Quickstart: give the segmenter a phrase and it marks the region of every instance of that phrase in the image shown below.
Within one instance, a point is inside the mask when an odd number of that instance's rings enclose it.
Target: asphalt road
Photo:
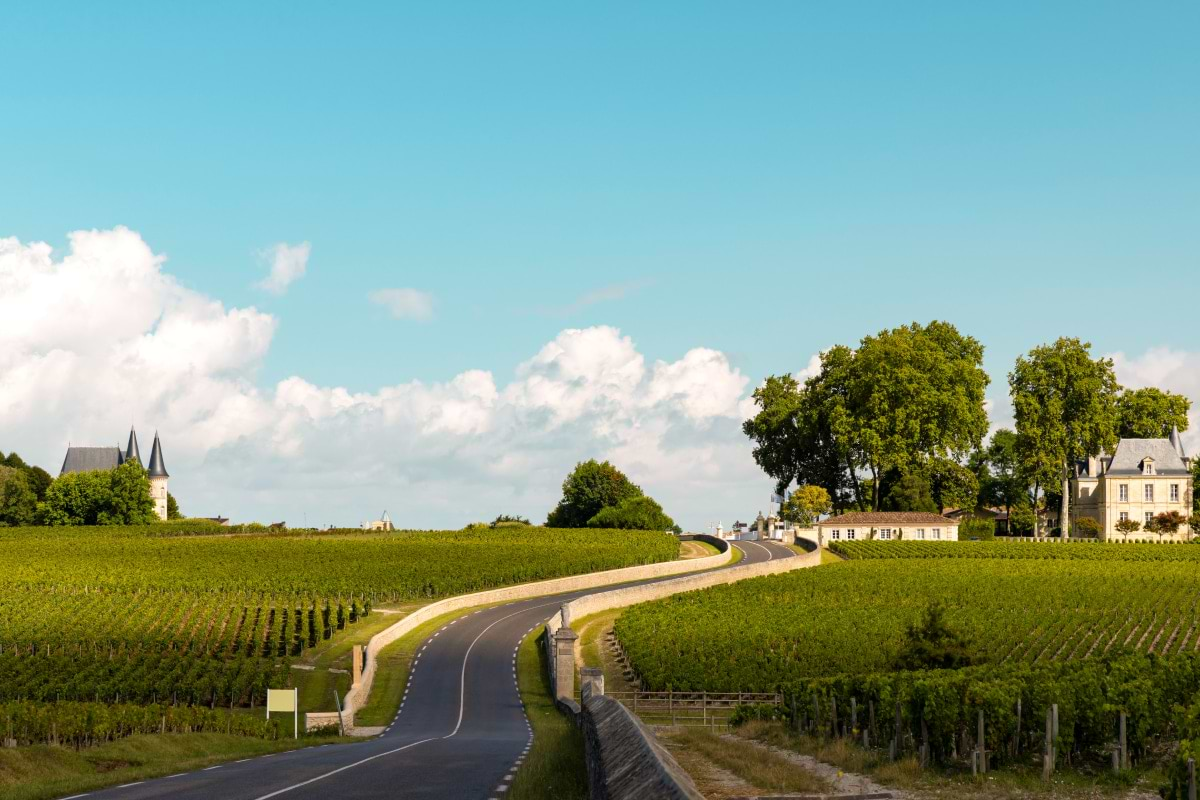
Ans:
[[[483,800],[502,797],[530,747],[533,735],[516,689],[516,650],[526,634],[545,622],[567,600],[603,589],[593,589],[509,603],[468,614],[443,627],[426,641],[415,658],[400,713],[382,735],[353,744],[319,746],[227,763],[206,769],[73,796],[122,800],[154,798],[257,800],[280,797],[289,800],[352,800],[356,798],[435,798],[447,800]],[[794,556],[791,549],[771,542],[737,542],[745,555],[741,564]]]

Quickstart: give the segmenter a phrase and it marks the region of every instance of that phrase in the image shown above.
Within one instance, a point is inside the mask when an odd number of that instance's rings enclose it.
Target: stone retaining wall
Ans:
[[[702,797],[688,776],[637,719],[617,701],[603,695],[601,687],[598,693],[587,691],[577,722],[584,732],[591,799],[596,800],[622,800],[640,798],[671,800],[694,800]],[[557,632],[572,636],[570,622],[601,611],[630,606],[680,593],[820,565],[821,551],[815,544],[801,539],[799,545],[811,549],[794,557],[745,565],[638,586],[619,588],[592,594],[565,603],[546,625],[552,686],[573,687],[574,673],[573,649],[562,657],[563,682],[557,682],[558,661],[554,644]],[[560,707],[571,698],[558,690]],[[565,677],[568,668],[572,673],[569,682]]]
[[[619,702],[602,694],[590,696],[584,703],[579,719],[585,741],[585,752],[591,800],[703,800],[703,796],[688,775],[645,727]]]
[[[366,661],[360,682],[355,683],[342,701],[344,723],[348,729],[354,725],[354,714],[367,702],[377,667],[376,655],[380,650],[421,625],[444,614],[477,606],[493,604],[678,574],[720,566],[728,562],[731,552],[727,543],[722,542],[721,553],[696,559],[670,561],[547,580],[452,597],[422,607],[371,638],[366,649]],[[700,541],[717,541],[713,537],[697,536]],[[313,714],[315,724],[324,712]],[[306,730],[309,725],[306,713]]]

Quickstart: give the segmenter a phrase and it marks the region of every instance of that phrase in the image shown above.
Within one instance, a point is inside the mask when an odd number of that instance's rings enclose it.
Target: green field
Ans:
[[[1050,703],[1058,703],[1065,730],[1062,748],[1101,748],[1111,741],[1115,715],[1121,709],[1131,715],[1131,739],[1143,748],[1156,738],[1175,738],[1200,719],[1200,546],[865,542],[839,548],[849,561],[694,592],[630,608],[614,627],[646,688],[697,691],[784,691],[804,714],[829,726],[835,698],[844,716],[852,701],[889,710],[879,727],[889,727],[893,704],[900,702],[908,735],[919,737],[920,723],[933,732],[932,754],[940,759],[954,750],[953,737],[972,728],[975,711],[986,710],[998,753],[1018,751],[1017,701],[1022,702],[1025,744],[1036,752],[1041,719]],[[934,601],[944,605],[947,625],[964,640],[973,665],[957,670],[897,671],[896,660],[908,641],[906,631]]]
[[[678,540],[668,534],[650,532],[530,529],[318,535],[139,535],[139,529],[5,528],[0,535],[0,699],[0,727],[13,724],[13,737],[22,742],[56,740],[79,744],[151,729],[155,720],[110,725],[114,710],[150,705],[234,710],[261,704],[267,688],[293,685],[290,661],[337,640],[375,608],[424,601],[506,585],[674,559],[678,553]],[[175,729],[175,715],[155,714],[160,728]],[[218,721],[208,721],[201,730],[222,729]]]

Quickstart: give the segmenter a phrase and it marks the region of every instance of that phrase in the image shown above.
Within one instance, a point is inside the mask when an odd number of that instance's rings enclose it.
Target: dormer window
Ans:
[[[1148,458],[1143,461],[1142,466],[1143,470],[1143,474],[1149,476],[1154,474],[1154,463],[1152,459]]]

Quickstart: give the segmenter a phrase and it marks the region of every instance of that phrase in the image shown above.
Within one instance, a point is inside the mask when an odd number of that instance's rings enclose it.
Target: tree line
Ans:
[[[757,463],[775,482],[779,495],[795,482],[805,494],[785,505],[784,512],[798,521],[850,510],[943,512],[947,508],[1005,507],[1015,530],[1037,532],[1037,509],[1057,510],[1060,520],[1069,520],[1069,482],[1074,464],[1107,449],[1110,454],[1120,438],[1161,438],[1188,427],[1189,398],[1155,388],[1125,389],[1117,382],[1112,359],[1092,356],[1090,343],[1066,336],[1019,357],[1008,377],[1016,429],[990,430],[984,394],[991,380],[983,368],[984,345],[944,321],[899,326],[862,339],[856,348],[838,344],[821,354],[817,372],[801,381],[791,374],[771,375],[752,395],[758,412],[743,424]]]
[[[139,525],[158,521],[150,491],[149,479],[145,469],[135,461],[129,461],[113,469],[68,473],[53,479],[43,468],[28,465],[17,453],[13,452],[0,459],[0,525],[13,527],[35,525]],[[173,496],[168,494],[168,519],[182,519],[179,508]]]

